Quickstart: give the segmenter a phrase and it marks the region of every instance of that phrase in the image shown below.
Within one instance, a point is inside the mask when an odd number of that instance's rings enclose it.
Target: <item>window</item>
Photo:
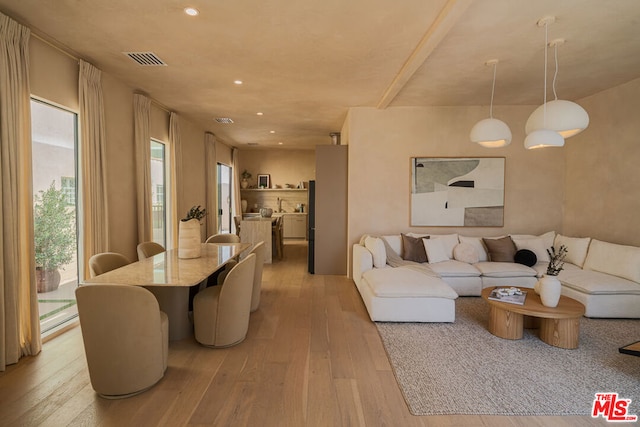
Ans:
[[[231,233],[232,213],[232,199],[231,195],[232,168],[223,164],[219,163],[217,164],[218,180],[218,230],[219,233]]]
[[[78,243],[76,178],[77,164],[77,114],[37,100],[31,100],[33,192],[34,196],[34,239],[37,288],[42,335],[47,335],[77,316],[75,292],[78,282]]]
[[[151,162],[150,168],[151,174],[151,188],[153,235],[152,237],[153,241],[167,247],[167,222],[168,209],[167,196],[167,159],[166,144],[156,140],[150,140]]]

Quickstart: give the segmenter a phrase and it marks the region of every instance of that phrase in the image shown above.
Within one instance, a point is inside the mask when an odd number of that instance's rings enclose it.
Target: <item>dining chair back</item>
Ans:
[[[251,313],[257,310],[259,306],[261,293],[262,277],[264,264],[266,253],[266,248],[263,240],[254,246],[250,252],[250,254],[255,254],[256,258],[254,272],[252,295],[251,304]]]
[[[78,287],[75,292],[81,329],[90,379],[93,388],[100,396],[113,399],[128,397],[142,392],[150,388],[162,378],[167,367],[168,353],[168,319],[165,313],[159,310],[158,302],[150,291],[142,287],[118,284],[89,284]]]
[[[137,248],[138,260],[142,260],[148,258],[165,251],[165,248],[161,245],[155,242],[149,241],[150,242],[145,242],[138,244]]]
[[[89,260],[90,277],[95,277],[99,275],[123,266],[130,264],[130,262],[124,255],[113,252],[106,252],[92,255]]]
[[[240,243],[240,238],[237,234],[223,233],[218,233],[220,234],[215,234],[211,236],[206,239],[205,243]]]
[[[248,330],[250,314],[256,254],[250,254],[236,265],[227,275],[222,285],[209,287],[197,293],[193,302],[193,312],[195,337],[198,342],[206,346],[215,347],[228,347],[242,342],[245,338]]]

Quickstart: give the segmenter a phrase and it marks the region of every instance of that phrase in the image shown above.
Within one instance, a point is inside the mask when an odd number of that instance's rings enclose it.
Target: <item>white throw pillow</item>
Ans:
[[[535,253],[538,262],[549,262],[550,258],[546,250],[552,246],[546,247],[545,245],[546,243],[544,239],[536,237],[537,238],[518,238],[511,236],[518,250],[526,249],[531,251]]]
[[[386,251],[384,242],[379,238],[368,236],[365,240],[365,247],[372,253],[373,259],[373,263],[374,267],[379,268],[384,268],[386,265]]]
[[[484,262],[488,261],[488,255],[485,247],[481,237],[472,237],[459,235],[459,239],[461,243],[471,244],[476,250],[478,257],[479,262]]]
[[[555,231],[550,231],[545,233],[538,236],[534,235],[511,235],[513,240],[518,239],[520,240],[525,239],[542,239],[545,249],[551,248],[554,244],[555,235]]]
[[[479,255],[474,245],[469,243],[459,243],[454,249],[453,253],[454,255],[454,259],[463,262],[470,264],[474,264],[479,262]]]
[[[380,236],[388,243],[390,248],[393,249],[398,256],[402,256],[402,242],[401,235],[399,234],[397,235],[388,235]]]
[[[567,262],[573,264],[582,268],[584,264],[587,254],[591,238],[588,237],[584,238],[579,238],[569,237],[558,234],[555,239],[554,247],[557,252],[563,244],[567,249],[567,252],[565,260]]]
[[[424,244],[427,255],[428,263],[436,263],[451,260],[447,255],[447,251],[443,239],[436,239],[430,238],[428,239],[422,239]]]
[[[448,257],[448,259],[453,259],[453,250],[458,243],[459,243],[458,234],[449,234],[447,235],[430,235],[430,239],[441,240],[444,245],[445,250]]]

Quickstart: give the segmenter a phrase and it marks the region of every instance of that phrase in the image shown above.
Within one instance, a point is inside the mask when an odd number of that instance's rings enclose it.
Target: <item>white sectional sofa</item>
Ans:
[[[471,237],[454,234],[430,236],[424,241],[428,262],[420,264],[420,268],[404,265],[392,267],[388,263],[389,251],[394,251],[393,259],[404,256],[402,235],[374,236],[363,236],[360,243],[353,245],[353,278],[372,320],[377,321],[432,322],[453,322],[455,318],[455,299],[459,296],[480,296],[482,289],[491,286],[533,287],[536,282],[546,271],[548,260],[547,248],[565,245],[568,249],[565,267],[558,277],[563,285],[562,293],[585,304],[586,317],[640,318],[640,248],[609,243],[587,238],[572,238],[549,232],[542,235],[514,235],[501,237],[513,241],[517,250],[529,250],[536,255],[537,263],[530,267],[514,262],[492,262],[485,243],[481,237]],[[409,237],[420,238],[426,236],[407,233]]]

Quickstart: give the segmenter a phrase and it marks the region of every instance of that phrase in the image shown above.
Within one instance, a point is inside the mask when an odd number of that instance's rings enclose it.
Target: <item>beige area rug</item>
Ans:
[[[618,348],[640,339],[640,320],[581,319],[580,346],[574,350],[561,349],[542,343],[533,331],[526,330],[522,340],[506,340],[493,336],[487,330],[488,304],[479,297],[461,297],[456,300],[456,322],[452,324],[424,323],[388,323],[380,322],[376,324],[399,384],[411,413],[415,415],[465,414],[518,415],[590,415],[596,392],[617,392],[620,398],[632,399],[628,413],[640,415],[640,358],[619,353]]]

